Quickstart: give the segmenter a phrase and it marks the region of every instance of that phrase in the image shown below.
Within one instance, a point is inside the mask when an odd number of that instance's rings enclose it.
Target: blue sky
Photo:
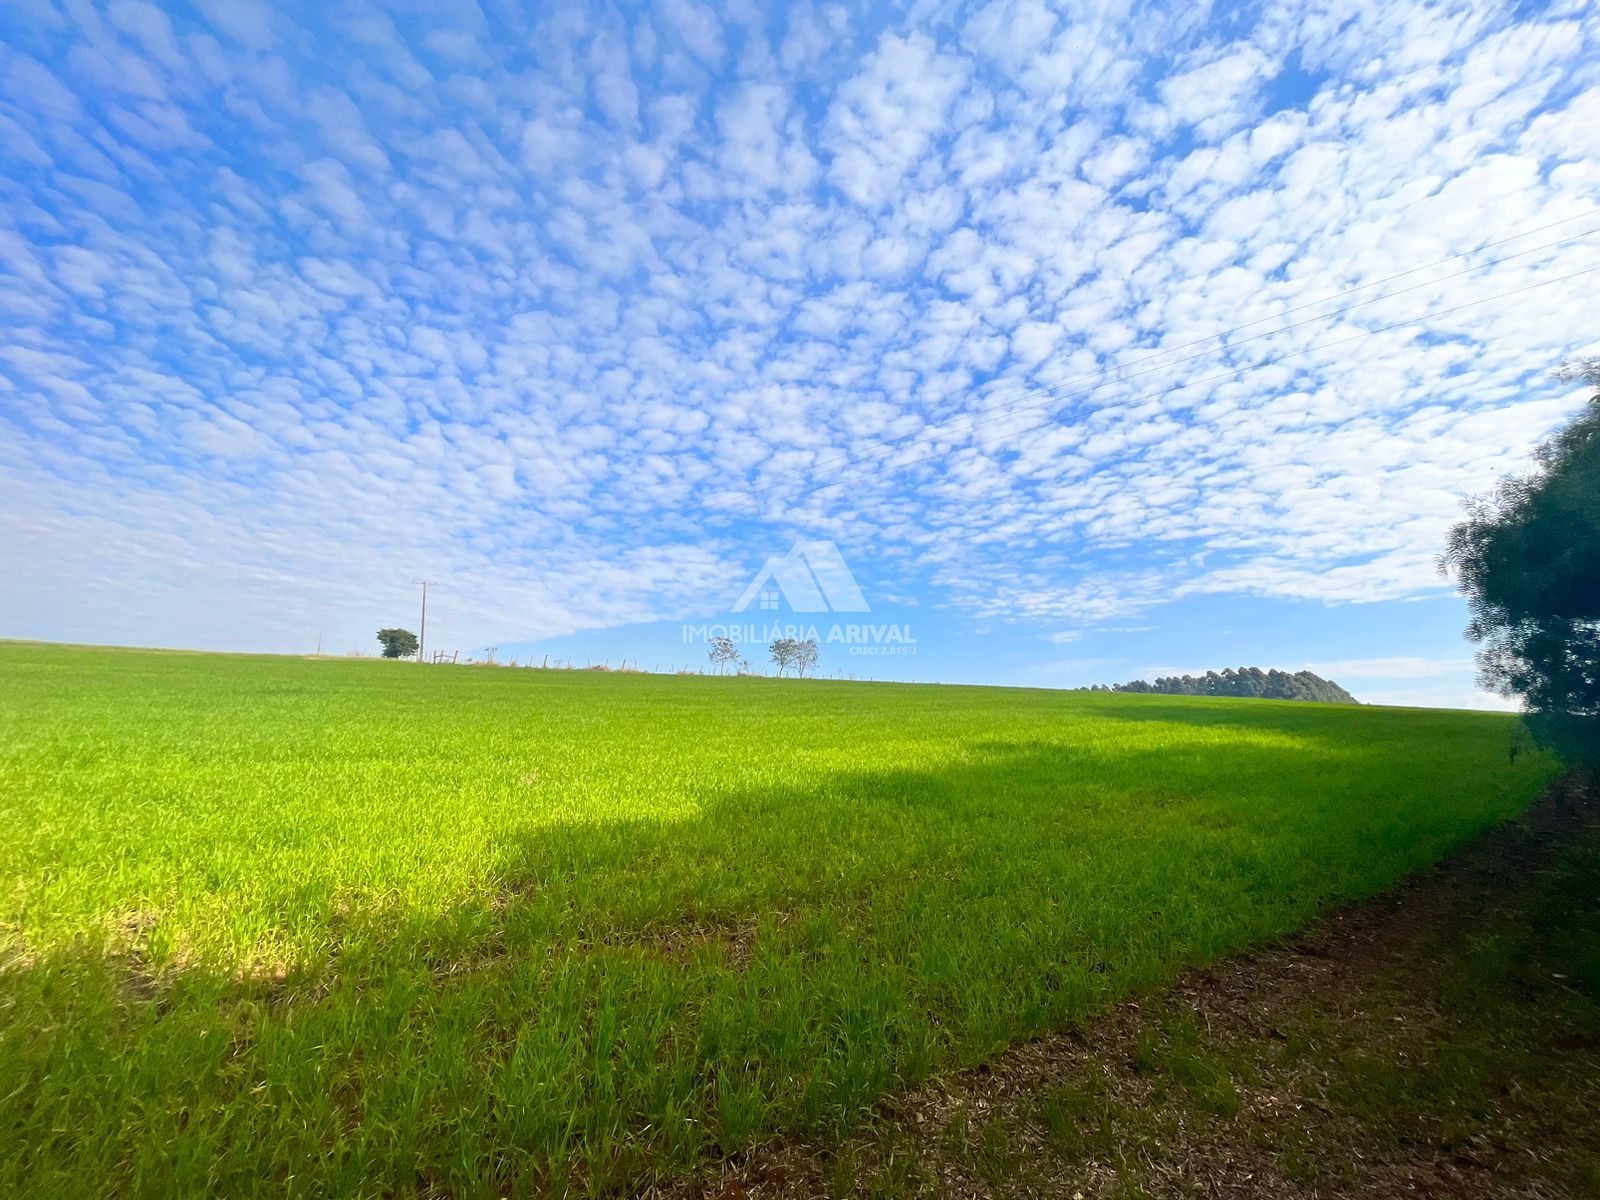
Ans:
[[[1548,368],[1597,347],[1593,295],[1600,252],[1600,16],[1591,5],[1265,4],[1260,6],[975,4],[550,6],[79,2],[12,5],[0,30],[0,573],[0,636],[228,649],[374,653],[377,626],[414,623],[417,577],[432,578],[429,643],[452,650],[678,665],[703,657],[682,628],[723,620],[761,564],[804,540],[835,542],[871,604],[870,620],[911,630],[917,654],[866,657],[824,646],[823,673],[1062,686],[1226,665],[1312,666],[1373,701],[1476,704],[1463,610],[1433,562],[1463,496],[1486,488],[1582,402]]]

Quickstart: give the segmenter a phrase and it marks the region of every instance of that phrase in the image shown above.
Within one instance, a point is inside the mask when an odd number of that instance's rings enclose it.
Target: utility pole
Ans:
[[[421,587],[421,617],[419,629],[417,660],[419,664],[424,662],[426,620],[427,588],[437,583],[435,580],[417,579],[412,582]]]

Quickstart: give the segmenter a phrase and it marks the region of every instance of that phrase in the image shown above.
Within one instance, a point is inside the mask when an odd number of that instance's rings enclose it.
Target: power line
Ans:
[[[1274,365],[1292,358],[1343,345],[1397,329],[1419,324],[1487,303],[1510,298],[1599,271],[1599,265],[1513,290],[1484,297],[1413,318],[1360,332],[1352,336],[1289,352],[1202,378],[1177,384],[1172,388],[1149,392],[1131,398],[1128,403],[1137,403],[1188,388],[1238,377],[1246,372]],[[889,462],[891,469],[898,470],[923,464],[956,452],[967,447],[948,447],[906,462]],[[1015,437],[1045,429],[1056,423],[1053,415],[1035,424],[1005,431],[1005,437]],[[837,480],[815,482],[801,488],[796,495],[803,496],[838,484]],[[677,512],[709,508],[705,500],[682,505]],[[739,492],[724,492],[717,495],[734,496]],[[1011,415],[1027,409],[1019,409],[1003,415]]]
[[[1481,244],[1471,249],[1356,286],[1318,300],[1303,302],[1271,316],[1244,323],[1231,329],[1156,352],[1152,357],[1193,347],[1304,309],[1335,301],[1350,295],[1467,257],[1485,250],[1543,232],[1578,220],[1600,215],[1600,206],[1578,214]],[[1517,254],[1530,253],[1571,239],[1565,238]],[[1459,274],[1465,274],[1496,263],[1479,264]],[[1443,282],[1458,276],[1446,276],[1429,283]],[[1570,238],[1585,236],[1596,231],[1590,230]]]
[[[1172,391],[1237,377],[1249,371],[1274,365],[1291,358],[1325,349],[1344,345],[1386,332],[1418,324],[1483,304],[1518,296],[1548,286],[1553,286],[1591,273],[1600,267],[1592,267],[1552,279],[1545,280],[1506,292],[1498,293],[1405,320],[1363,331],[1350,337],[1289,352],[1202,378],[1175,385],[1172,389],[1146,393],[1132,398],[1127,403],[1136,403],[1155,398]],[[728,505],[715,502],[722,499],[732,500],[742,497],[757,498],[782,480],[754,487],[723,490],[703,499],[688,498],[673,508],[674,516],[695,512],[715,512],[723,516],[733,515]],[[1446,263],[1496,245],[1501,245],[1580,218],[1600,214],[1600,207],[1577,215],[1489,242],[1431,264],[1413,268],[1338,294],[1344,295],[1402,277],[1441,263]],[[807,469],[799,477],[810,480],[810,485],[801,487],[797,494],[802,497],[824,488],[838,485],[838,479],[821,481],[811,477],[823,466],[831,464],[820,464]],[[907,448],[914,445],[952,435],[948,432],[940,432],[935,434],[903,439],[898,442],[881,443],[875,449],[884,452]],[[891,469],[897,470],[926,463],[962,448],[951,447],[902,463],[890,463]],[[972,415],[976,417],[994,418],[1012,416],[1019,413],[1047,406],[1048,402],[1002,410],[991,410],[987,413]],[[1055,417],[1050,417],[1043,421],[1020,429],[1008,430],[1006,436],[1013,437],[1047,428],[1054,423]],[[1591,230],[1513,255],[1495,261],[1500,262],[1589,235]],[[865,457],[853,459],[847,457],[834,461],[854,465],[868,461]],[[1338,298],[1334,296],[1296,306],[1301,309]],[[1317,319],[1325,319],[1339,313],[1331,313],[1296,325],[1312,324]],[[1464,275],[1494,264],[1490,263],[1458,273]],[[1410,289],[1404,289],[1375,299],[1386,299]],[[881,453],[876,461],[886,461],[887,453]],[[1176,363],[1167,363],[1156,369],[1180,365]],[[1429,282],[1434,283],[1445,282],[1453,276]],[[1227,337],[1229,330],[1214,337]],[[1272,320],[1277,317],[1268,317],[1260,320]],[[1260,324],[1259,320],[1248,324]],[[1139,362],[1150,361],[1147,357]],[[1247,328],[1247,324],[1236,328]]]
[[[424,662],[427,598],[427,587],[436,585],[439,580],[414,579],[412,584],[421,586],[421,615],[419,629],[417,660],[419,664]]]
[[[1014,402],[1004,407],[971,414],[971,422],[967,430],[948,430],[916,438],[908,438],[889,446],[914,445],[921,441],[929,441],[966,432],[985,420],[1009,416],[1047,406],[1054,401],[1067,398],[1059,393],[1079,382],[1103,376],[1115,376],[1105,382],[1122,382],[1196,361],[1223,350],[1230,350],[1264,338],[1271,337],[1342,315],[1361,307],[1381,302],[1421,288],[1433,286],[1529,254],[1554,247],[1600,231],[1600,226],[1575,235],[1497,259],[1437,280],[1430,280],[1362,301],[1320,315],[1244,338],[1213,350],[1157,364],[1138,371],[1108,371],[1034,391],[1017,398],[1018,402],[1033,396],[1045,396],[1045,400],[1028,404]],[[1078,395],[1078,399],[1084,398],[1105,384],[1098,384]],[[1161,355],[1157,353],[1139,361],[1146,362]],[[847,456],[834,461],[846,463],[851,461]]]
[[[1294,358],[1350,344],[1399,329],[1417,325],[1485,304],[1501,301],[1600,272],[1600,264],[1506,291],[1468,301],[1440,310],[1375,328],[1364,330],[1350,336],[1287,352],[1256,362],[1132,398],[1128,403],[1137,403],[1187,389],[1237,377],[1247,372],[1272,366]],[[895,471],[922,464],[967,447],[954,447],[906,462],[892,464]],[[1055,422],[1053,416],[1023,429],[1006,430],[1004,437],[1013,438],[1047,428]],[[834,483],[829,482],[801,489],[802,496]],[[678,511],[704,506],[690,503]]]
[[[1099,379],[1104,381],[1084,391],[1085,396],[1109,382],[1120,382],[1208,357],[1212,354],[1339,316],[1362,307],[1455,279],[1600,232],[1596,227],[1492,260],[1437,279],[1432,279],[1258,334],[1206,352],[1163,362],[1135,371],[1109,368],[1020,395],[1003,408],[959,415],[951,420],[967,419],[968,425],[961,429],[942,428],[879,443],[859,457],[848,453],[815,464],[783,477],[744,488],[726,489],[695,507],[707,506],[717,497],[757,496],[781,486],[790,479],[839,466],[875,461],[869,454],[899,449],[969,432],[980,423],[1043,407],[1063,397],[1063,390]],[[1315,301],[1309,301],[1215,334],[1148,355],[1128,365],[1137,367],[1190,347],[1227,338],[1234,333],[1392,281],[1588,216],[1600,214],[1600,207],[1587,212],[1487,243],[1438,261],[1382,278]],[[1043,396],[1036,403],[1022,403]]]
[[[1386,333],[1436,320],[1482,305],[1506,300],[1593,274],[1600,270],[1596,265],[1506,291],[1493,294],[1374,328],[1362,330],[1350,336],[1286,352],[1208,376],[1176,384],[1171,388],[1148,392],[1130,399],[1127,403],[1134,404],[1191,388],[1236,378],[1248,372],[1274,366],[1294,358],[1347,345]],[[1501,245],[1579,218],[1573,217],[1515,235],[1489,242],[1473,249],[1426,266],[1413,268],[1318,301],[1308,302],[1284,311],[1293,312],[1323,303],[1448,262],[1496,245]],[[1481,270],[1490,266],[1584,237],[1600,230],[1593,229],[1507,256],[1425,284],[1404,288],[1363,303],[1373,303],[1388,299],[1416,290],[1416,286],[1429,286]],[[988,445],[976,444],[972,447],[960,446],[944,448],[919,458],[890,464],[890,468],[895,471],[924,464],[964,449],[987,450]],[[1004,430],[1003,437],[1012,439],[1050,427],[1057,420],[1053,414],[1027,427]],[[1172,348],[1174,350],[1225,337],[1232,333],[1266,321],[1279,319],[1284,313],[1244,324],[1222,334]],[[1351,305],[1337,311],[1271,331],[1275,334],[1339,315],[1361,305]],[[823,488],[837,486],[838,480],[814,481],[801,488],[797,495],[803,497]],[[676,509],[680,513],[710,508],[706,501],[691,500]],[[903,449],[916,444],[916,439],[897,445],[893,443],[883,446],[883,450]],[[423,588],[423,617],[425,630],[426,587],[435,581],[416,580]],[[1012,408],[998,416],[1015,416],[1029,408]],[[1169,350],[1141,359],[1141,363],[1173,352]],[[1182,364],[1173,361],[1152,369],[1163,369]],[[745,489],[741,492],[754,498],[757,493],[752,489]],[[741,491],[718,493],[723,496],[737,496]],[[1047,402],[1028,406],[1036,409],[1049,406]],[[1590,216],[1600,212],[1598,208],[1579,216]],[[995,417],[997,413],[992,412],[973,416]],[[1253,337],[1235,344],[1239,345],[1258,339]],[[1204,355],[1197,355],[1181,361],[1191,361]],[[419,640],[419,662],[422,656]]]
[[[1278,364],[1288,359],[1344,345],[1383,333],[1418,324],[1483,304],[1505,299],[1600,271],[1600,265],[1498,294],[1484,297],[1429,314],[1358,333],[1352,336],[1293,351],[1206,377],[1178,384],[1171,389],[1149,392],[1133,398],[1131,404],[1190,388],[1235,377],[1250,371]],[[1055,423],[1053,416],[1032,426],[1006,431],[1004,437],[1014,437],[1044,429]],[[895,470],[931,461],[961,448],[956,447],[895,465]],[[802,495],[833,484],[821,484],[802,490]]]

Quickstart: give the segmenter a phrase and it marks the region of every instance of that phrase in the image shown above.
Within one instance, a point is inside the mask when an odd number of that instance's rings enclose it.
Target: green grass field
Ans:
[[[1170,978],[1176,970],[1293,929],[1330,904],[1375,892],[1529,803],[1553,772],[1548,760],[1507,754],[1514,723],[1502,715],[1019,690],[577,673],[63,648],[0,643],[0,973],[0,1190],[37,1195],[618,1193],[789,1131],[834,1138],[886,1095]]]

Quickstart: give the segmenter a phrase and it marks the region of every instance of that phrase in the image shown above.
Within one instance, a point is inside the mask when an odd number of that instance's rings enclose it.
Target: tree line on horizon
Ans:
[[[1210,670],[1203,674],[1159,677],[1152,683],[1141,679],[1110,685],[1097,684],[1086,690],[1167,695],[1278,699],[1331,703],[1358,704],[1356,698],[1336,683],[1306,670],[1291,673],[1275,669],[1264,670],[1254,667],[1242,667],[1238,669]]]

